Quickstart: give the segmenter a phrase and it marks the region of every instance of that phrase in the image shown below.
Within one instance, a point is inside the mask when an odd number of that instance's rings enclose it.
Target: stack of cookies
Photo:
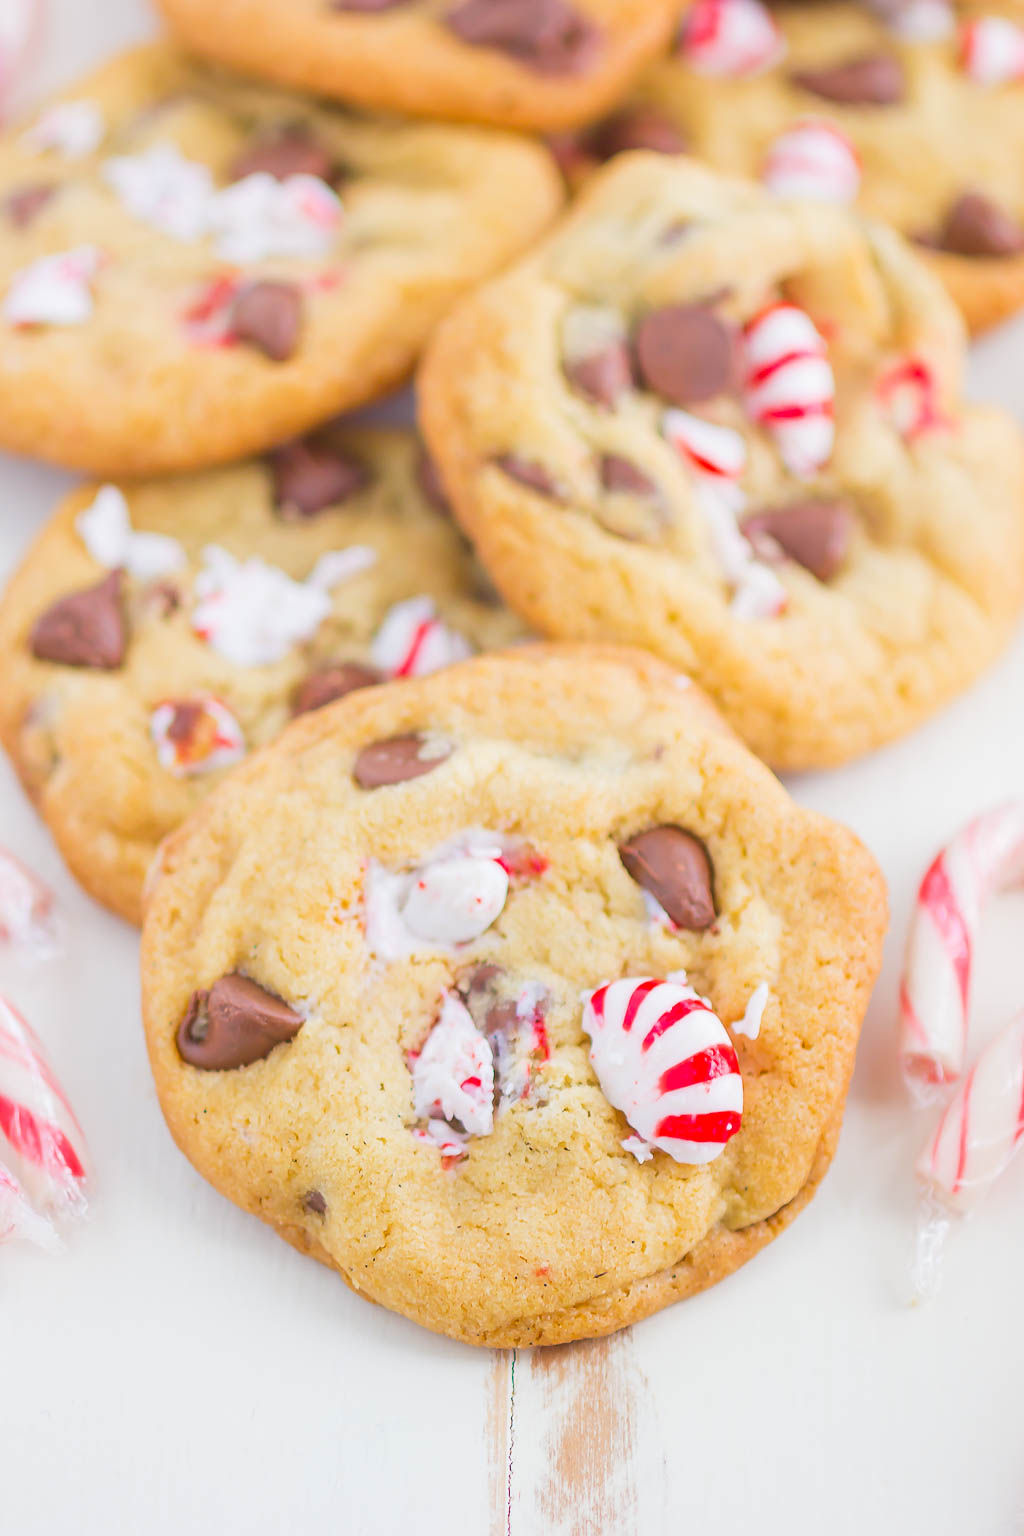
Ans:
[[[607,1332],[720,1279],[778,1233],[812,1195],[831,1158],[885,926],[885,891],[875,862],[848,831],[795,805],[770,771],[839,765],[911,729],[972,681],[1009,639],[1024,599],[1024,450],[1010,418],[962,398],[966,332],[1024,305],[1024,185],[1009,125],[1024,103],[1024,9],[918,0],[764,6],[753,1],[563,0],[160,0],[176,38],[115,59],[0,143],[0,443],[89,474],[33,545],[0,604],[0,737],[77,878],[100,902],[141,923],[145,1026],[160,1100],[175,1140],[210,1182],[372,1299],[474,1344],[548,1343]],[[337,419],[401,386],[419,361],[417,433]]]

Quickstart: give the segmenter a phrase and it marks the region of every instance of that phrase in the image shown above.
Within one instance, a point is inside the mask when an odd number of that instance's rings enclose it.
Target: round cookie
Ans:
[[[686,678],[639,652],[597,647],[531,647],[476,659],[398,689],[366,690],[293,724],[270,748],[237,771],[164,846],[142,937],[144,1020],[158,1095],[174,1139],[207,1180],[371,1299],[467,1342],[507,1347],[609,1333],[723,1277],[772,1238],[809,1200],[833,1153],[861,1020],[880,960],[886,898],[876,864],[849,831],[795,805]],[[636,1066],[632,1089],[615,1060]]]
[[[1024,305],[1024,10],[1018,0],[990,0],[953,6],[945,0],[884,0],[869,3],[781,3],[768,9],[755,0],[694,0],[672,52],[649,67],[629,105],[561,149],[574,178],[592,162],[624,149],[645,148],[675,153],[686,148],[721,171],[760,178],[780,194],[854,203],[861,211],[890,224],[916,243],[957,301],[973,331],[988,327]]]
[[[727,179],[681,157],[622,156],[593,180],[562,226],[518,266],[465,300],[439,331],[420,372],[422,424],[459,516],[504,595],[539,632],[561,639],[612,639],[644,646],[695,675],[755,751],[778,768],[796,769],[841,763],[911,728],[974,679],[1008,639],[1024,594],[1024,466],[1019,429],[1003,413],[962,403],[962,323],[940,284],[896,234],[841,208],[778,201],[753,184]]]
[[[542,147],[485,130],[374,119],[209,72],[165,45],[127,53],[93,74],[0,143],[0,445],[102,475],[147,474],[200,467],[258,451],[385,392],[405,377],[434,326],[457,295],[522,250],[550,219],[562,198],[556,171]]]
[[[681,0],[289,0],[222,0],[213,13],[203,0],[160,0],[164,13],[188,47],[200,55],[281,84],[374,109],[528,130],[558,130],[589,121],[619,100],[643,65],[668,42]]]
[[[96,898],[131,921],[139,921],[143,883],[158,845],[248,751],[271,739],[295,712],[313,709],[346,691],[397,676],[417,676],[481,648],[510,644],[524,634],[517,621],[500,606],[445,510],[414,435],[403,432],[331,429],[260,460],[180,479],[74,492],[35,542],[0,603],[0,645],[7,660],[0,704],[0,737],[75,875]]]

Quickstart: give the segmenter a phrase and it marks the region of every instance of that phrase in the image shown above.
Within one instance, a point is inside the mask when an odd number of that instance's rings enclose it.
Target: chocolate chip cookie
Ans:
[[[644,63],[667,44],[681,0],[436,0],[223,0],[213,9],[202,0],[160,0],[161,8],[186,45],[199,55],[288,86],[380,110],[530,130],[564,129],[595,117],[620,98]]]
[[[886,904],[879,870],[850,832],[796,806],[687,679],[645,654],[609,648],[531,646],[474,660],[398,688],[362,691],[300,720],[231,777],[165,845],[148,901],[143,941],[144,1022],[159,1099],[177,1144],[215,1188],[339,1273],[353,1289],[440,1332],[480,1345],[548,1344],[612,1331],[719,1280],[773,1238],[810,1199],[833,1153],[861,1020],[879,963]]]
[[[559,206],[557,174],[545,151],[533,143],[488,131],[376,119],[252,85],[205,69],[163,45],[116,58],[0,143],[0,445],[104,476],[197,468],[262,449],[386,392],[407,374],[434,325],[458,294],[530,243]]]
[[[633,99],[610,118],[560,146],[574,176],[623,149],[689,150],[723,171],[758,177],[778,195],[850,204],[895,227],[916,243],[950,290],[974,331],[990,325],[1024,305],[1024,184],[1020,148],[1024,135],[1024,8],[1018,1],[951,4],[949,0],[879,0],[875,3],[783,3],[766,7],[757,0],[693,0],[672,50],[647,70]]]
[[[640,153],[618,159],[595,178],[561,227],[519,266],[465,300],[436,336],[419,377],[422,423],[459,515],[507,600],[541,633],[564,639],[613,639],[640,644],[695,674],[755,751],[780,768],[838,764],[911,728],[975,678],[1008,639],[1024,597],[1024,464],[1019,430],[1003,412],[964,404],[962,322],[938,280],[898,235],[843,208],[788,200],[684,160]]]
[[[143,882],[159,842],[187,816],[232,765],[275,735],[293,715],[317,709],[350,691],[433,671],[484,647],[516,642],[524,632],[497,599],[449,517],[440,484],[413,434],[333,428],[281,447],[264,460],[166,481],[83,489],[70,496],[29,552],[0,603],[0,646],[7,661],[0,701],[0,737],[77,878],[94,896],[130,920],[138,922]]]

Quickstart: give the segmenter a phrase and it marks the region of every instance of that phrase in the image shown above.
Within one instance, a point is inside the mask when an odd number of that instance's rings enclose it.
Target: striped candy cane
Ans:
[[[1024,1013],[1019,1014],[983,1052],[947,1108],[934,1136],[917,1162],[918,1177],[954,1208],[965,1209],[1003,1172],[1024,1137]]]
[[[590,1058],[605,1098],[623,1113],[636,1134],[622,1143],[640,1161],[648,1161],[657,1147],[682,1164],[704,1164],[716,1158],[741,1127],[743,1088],[736,1054],[726,1030],[708,1002],[683,982],[643,978],[626,978],[598,988],[585,996],[582,1025],[591,1040]]]
[[[971,821],[933,861],[922,881],[910,929],[900,996],[902,1068],[914,1088],[956,1081],[962,1072],[966,1050],[970,978],[980,919],[985,902],[994,893],[1024,883],[1024,799],[995,809]]]
[[[38,1041],[23,1017],[5,1000],[0,997],[0,1159],[23,1186],[35,1209],[48,1216],[59,1217],[85,1214],[86,1153],[82,1131]]]
[[[10,1241],[26,1241],[46,1250],[54,1251],[61,1246],[60,1240],[52,1223],[33,1208],[19,1182],[4,1164],[0,1162],[0,1244]]]
[[[786,467],[797,477],[809,477],[826,463],[833,449],[835,382],[824,338],[804,311],[786,302],[778,302],[757,313],[744,328],[745,399],[750,417],[771,432]]]

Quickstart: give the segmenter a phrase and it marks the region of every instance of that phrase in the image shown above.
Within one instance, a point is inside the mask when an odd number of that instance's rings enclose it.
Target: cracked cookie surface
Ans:
[[[406,377],[434,325],[460,293],[523,249],[550,219],[562,198],[556,171],[539,145],[486,130],[369,117],[230,78],[161,45],[127,53],[85,78],[0,143],[0,444],[103,476],[192,469],[255,452],[385,392]]]
[[[362,691],[299,721],[211,796],[166,846],[149,900],[143,941],[144,1017],[160,1103],[179,1147],[219,1190],[340,1273],[353,1289],[438,1331],[481,1345],[552,1343],[613,1330],[721,1278],[772,1238],[810,1198],[832,1155],[864,1008],[879,964],[886,898],[875,863],[849,832],[794,805],[774,777],[740,744],[697,689],[654,658],[613,648],[535,646],[473,660],[397,689]],[[619,976],[678,977],[683,970],[728,1031],[743,1080],[743,1123],[712,1162],[693,1167],[657,1149],[641,1162],[628,1143],[631,1124],[603,1095],[584,1035],[583,995]],[[651,833],[672,825],[703,848],[714,914],[678,909],[682,927],[650,903]],[[396,740],[440,743],[414,778],[361,774],[368,750]],[[745,1010],[757,987],[764,987],[758,1028]]]
[[[621,157],[593,180],[567,218],[533,254],[464,301],[439,331],[420,371],[420,420],[458,515],[507,600],[542,634],[638,643],[694,674],[755,751],[778,768],[801,768],[842,762],[908,730],[968,684],[999,652],[1017,619],[1024,585],[1024,478],[1020,432],[1006,414],[962,402],[963,325],[946,293],[899,236],[844,209],[775,201],[767,192],[688,161],[642,153]]]
[[[508,645],[522,636],[522,627],[499,603],[425,475],[421,447],[412,433],[333,428],[262,460],[170,480],[73,492],[33,545],[0,603],[0,639],[7,661],[0,716],[3,743],[76,876],[94,896],[130,920],[138,921],[144,879],[161,839],[184,819],[236,761],[274,736],[296,711],[314,708],[356,687],[431,670],[479,648]],[[325,579],[323,588],[309,584],[315,570]]]

